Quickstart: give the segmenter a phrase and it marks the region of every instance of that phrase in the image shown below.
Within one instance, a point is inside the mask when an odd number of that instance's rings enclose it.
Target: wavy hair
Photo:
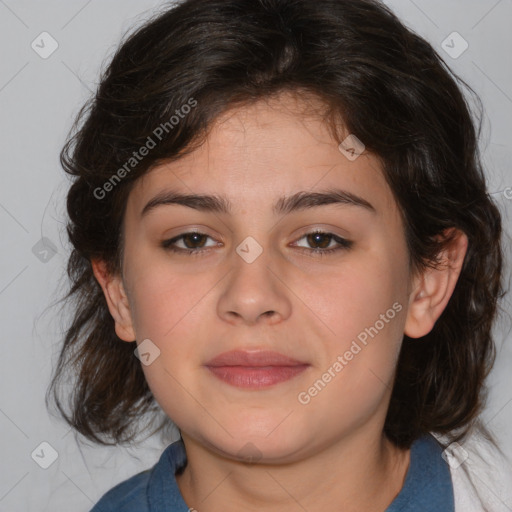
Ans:
[[[92,272],[91,259],[103,259],[112,273],[121,273],[123,215],[133,182],[157,164],[178,159],[203,143],[214,120],[225,111],[287,91],[318,98],[325,107],[325,119],[339,142],[338,123],[365,143],[366,150],[377,155],[402,216],[412,269],[416,272],[438,265],[438,255],[450,240],[445,234],[453,227],[467,234],[469,245],[458,282],[449,302],[431,332],[419,340],[404,336],[384,431],[394,444],[405,449],[427,431],[449,436],[450,441],[462,440],[473,427],[485,402],[485,380],[495,360],[495,347],[491,331],[502,290],[501,216],[487,191],[478,145],[482,108],[474,117],[461,85],[478,98],[472,89],[453,73],[429,43],[402,24],[389,8],[375,0],[186,0],[176,5],[167,5],[151,19],[125,36],[102,75],[96,92],[79,113],[61,153],[61,165],[73,179],[67,198],[67,230],[72,247],[67,268],[71,286],[64,299],[71,305],[73,313],[47,394],[47,404],[52,400],[68,423],[87,438],[103,445],[133,441],[142,428],[141,417],[154,418],[157,407],[132,346],[118,338],[101,289]],[[129,170],[125,165],[161,126],[167,127],[158,144]],[[66,375],[74,379],[66,406],[58,394]],[[175,125],[169,120],[196,102]],[[111,182],[114,174],[123,178]],[[105,192],[106,181],[113,185]]]

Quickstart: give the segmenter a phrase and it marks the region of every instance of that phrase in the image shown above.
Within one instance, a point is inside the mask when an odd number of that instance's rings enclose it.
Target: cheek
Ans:
[[[318,336],[323,338],[324,357],[319,358],[315,374],[310,381],[311,388],[304,390],[311,398],[312,409],[323,404],[332,403],[333,413],[346,414],[347,408],[353,411],[359,410],[363,416],[365,409],[369,414],[390,390],[403,335],[406,307],[405,294],[406,280],[400,255],[387,257],[383,251],[378,254],[370,254],[352,260],[319,286],[317,281],[308,281],[303,287],[308,303],[314,304],[314,314],[320,318]]]
[[[197,408],[188,391],[190,381],[195,379],[199,358],[203,350],[201,340],[206,339],[204,329],[205,314],[201,314],[202,302],[211,285],[199,276],[176,276],[163,268],[159,269],[155,267],[151,270],[138,275],[131,302],[138,344],[148,338],[157,348],[158,356],[148,365],[141,364],[146,380],[156,400],[167,414],[180,425],[184,418],[195,417],[199,418],[203,413],[201,408]]]
[[[171,271],[168,265],[155,263],[150,265],[148,260],[147,268],[133,267],[133,277],[130,281],[130,306],[138,340],[150,337],[157,345],[166,343],[184,324],[197,322],[198,306],[212,286],[207,276],[203,275],[182,275],[175,271]]]
[[[329,411],[329,422],[326,428],[335,430],[340,429],[348,431],[362,425],[372,417],[377,410],[382,410],[383,414],[392,389],[394,375],[401,344],[405,309],[400,302],[396,301],[381,308],[367,302],[364,308],[344,320],[339,320],[337,324],[339,335],[336,340],[326,348],[327,360],[315,368],[315,372],[301,390],[302,394],[297,396],[298,402],[304,406],[309,418],[314,419],[325,415],[325,410]]]
[[[402,275],[403,271],[400,262],[395,263],[381,254],[364,253],[345,261],[327,274],[296,283],[300,296],[308,307],[313,321],[326,328],[324,334],[331,332],[328,337],[339,349],[343,348],[343,344],[356,337],[367,328],[373,326],[392,306],[397,301],[402,303],[404,298],[405,282]],[[389,316],[394,316],[395,311],[391,310]]]
[[[218,280],[205,274],[186,275],[180,274],[166,266],[159,263],[145,267],[133,274],[131,285],[130,304],[138,344],[147,338],[161,351],[155,363],[143,368],[150,384],[155,379],[161,379],[164,386],[172,385],[172,379],[165,384],[164,379],[169,380],[169,374],[176,377],[181,382],[185,380],[181,376],[199,363],[205,346],[211,339],[211,311],[215,311],[215,307],[212,303],[212,289]],[[133,265],[132,270],[138,270]]]

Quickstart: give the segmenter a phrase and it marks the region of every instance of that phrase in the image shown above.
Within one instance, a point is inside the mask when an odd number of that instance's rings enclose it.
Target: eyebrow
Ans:
[[[311,192],[301,191],[289,196],[279,198],[273,206],[273,215],[285,215],[293,212],[326,205],[336,204],[356,206],[375,214],[376,210],[373,205],[363,198],[352,193],[341,189],[331,189],[321,192]],[[141,212],[141,218],[159,206],[177,204],[201,211],[225,214],[231,214],[232,208],[231,202],[223,196],[215,195],[184,194],[174,190],[165,190],[153,197],[144,207]]]

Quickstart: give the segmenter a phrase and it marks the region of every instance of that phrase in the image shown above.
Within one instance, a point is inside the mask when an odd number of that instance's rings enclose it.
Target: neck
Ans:
[[[383,512],[402,489],[409,463],[409,450],[399,450],[382,435],[373,436],[363,435],[350,439],[344,438],[314,451],[314,455],[294,462],[281,465],[264,463],[250,464],[219,456],[186,435],[182,434],[187,453],[188,464],[183,473],[176,476],[179,489],[188,506],[200,512],[223,512],[227,510],[286,512],[305,510],[309,512],[339,510],[346,512]]]

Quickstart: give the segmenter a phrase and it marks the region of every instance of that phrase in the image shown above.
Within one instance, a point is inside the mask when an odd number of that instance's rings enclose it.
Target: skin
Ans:
[[[187,504],[201,512],[234,510],[299,511],[346,511],[384,511],[401,490],[409,463],[409,452],[396,449],[382,433],[403,333],[415,339],[428,333],[446,306],[456,284],[467,247],[467,237],[461,233],[443,254],[444,268],[411,275],[401,216],[376,157],[366,152],[352,162],[342,154],[323,121],[303,111],[313,104],[286,92],[279,97],[232,110],[218,118],[201,148],[175,162],[159,165],[137,181],[128,198],[124,229],[125,245],[122,276],[108,274],[103,261],[93,261],[95,275],[103,289],[120,338],[128,342],[150,339],[160,350],[160,356],[142,370],[157,401],[181,430],[189,461],[185,472],[175,478]],[[307,370],[290,380],[263,390],[246,390],[232,387],[213,376],[203,365],[213,356],[232,349],[272,349],[310,364]],[[276,217],[271,211],[276,198],[302,191],[322,191],[335,186],[361,196],[374,206],[376,213],[354,205],[330,204]],[[326,372],[364,329],[371,326],[397,302],[403,307],[325,387],[305,405],[296,398]],[[224,195],[234,206],[231,214],[204,212],[181,205],[160,205],[141,217],[141,210],[156,194],[169,187],[187,193]],[[208,248],[207,252],[190,257],[161,248],[161,242],[195,229],[207,235],[188,247]],[[305,251],[339,246],[336,242],[308,240],[305,235],[317,228],[353,242],[352,247],[322,257]],[[249,235],[263,248],[262,254],[249,264],[234,250]],[[242,455],[250,450],[257,454],[257,463],[247,463]],[[182,238],[177,247],[187,248]]]

